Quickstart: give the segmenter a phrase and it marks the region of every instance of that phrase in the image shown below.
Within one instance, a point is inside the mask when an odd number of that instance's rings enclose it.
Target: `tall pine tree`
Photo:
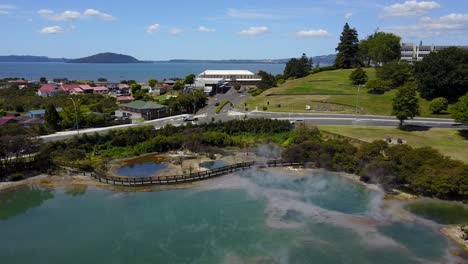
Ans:
[[[360,66],[362,65],[359,55],[359,45],[358,34],[355,28],[351,29],[348,23],[346,23],[343,30],[342,34],[340,38],[340,42],[335,50],[338,52],[335,60],[335,64],[334,64],[336,68],[346,68],[344,69]]]

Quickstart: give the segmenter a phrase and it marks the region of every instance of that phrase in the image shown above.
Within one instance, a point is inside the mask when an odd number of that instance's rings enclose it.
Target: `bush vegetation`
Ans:
[[[218,114],[219,114],[224,107],[231,102],[229,100],[225,100],[219,104],[216,108],[215,113]]]
[[[339,139],[333,139],[325,140],[316,128],[308,128],[304,126],[298,131],[291,144],[282,153],[283,160],[309,162],[317,167],[335,171],[340,171],[359,175],[363,181],[382,184],[388,190],[395,188],[405,189],[421,195],[437,197],[444,199],[457,199],[464,200],[468,199],[468,165],[441,155],[438,151],[430,147],[414,148],[407,145],[390,146],[383,140],[363,144],[357,147],[345,140]]]

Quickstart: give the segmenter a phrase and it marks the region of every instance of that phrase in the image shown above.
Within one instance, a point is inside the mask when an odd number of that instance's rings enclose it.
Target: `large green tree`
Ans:
[[[362,40],[359,44],[360,55],[367,65],[370,65],[371,63],[378,64],[384,64],[391,61],[400,59],[401,54],[400,37],[391,33],[379,32],[375,32],[375,33],[367,37],[367,39]]]
[[[413,81],[414,77],[414,67],[407,62],[403,61],[392,61],[385,64],[381,67],[377,68],[376,73],[377,78],[389,84],[391,88],[397,88],[408,82]]]
[[[192,73],[192,74],[187,75],[184,80],[184,84],[194,84],[195,78],[196,77],[195,74]]]
[[[412,119],[419,114],[419,104],[417,96],[417,90],[415,84],[411,83],[408,83],[403,86],[399,88],[395,97],[393,100],[393,109],[392,114],[396,116],[400,121],[399,127],[402,127],[404,121],[408,119]]]
[[[273,76],[273,75],[261,70],[262,71],[259,71],[257,75],[261,77],[262,81],[259,83],[258,88],[265,90],[277,86],[277,82],[275,76]]]
[[[450,100],[454,101],[468,92],[468,51],[453,47],[444,50],[432,53],[419,62],[415,63],[415,78],[419,86],[421,96],[430,100],[439,97],[444,97]]]
[[[287,79],[292,77],[295,78],[301,78],[307,76],[312,68],[312,64],[313,64],[312,58],[308,58],[306,54],[304,52],[301,57],[300,59],[294,58],[290,59],[287,63],[284,70],[284,78]]]
[[[452,114],[452,117],[458,122],[468,125],[468,92],[467,94],[459,98],[458,103],[454,104],[451,110]]]
[[[56,131],[60,129],[60,125],[61,118],[54,105],[50,103],[50,104],[47,105],[44,118],[48,126],[54,130],[56,130]]]
[[[138,91],[142,89],[142,86],[140,84],[136,83],[132,83],[130,86],[131,91],[132,95],[135,95],[137,92]]]
[[[148,85],[153,88],[157,85],[158,81],[155,79],[149,79],[148,81]]]
[[[340,38],[340,42],[336,48],[337,54],[334,65],[337,68],[345,68],[345,69],[359,66],[362,64],[360,60],[359,51],[359,45],[358,34],[356,29],[350,27],[348,23],[346,23],[343,29],[342,34]]]

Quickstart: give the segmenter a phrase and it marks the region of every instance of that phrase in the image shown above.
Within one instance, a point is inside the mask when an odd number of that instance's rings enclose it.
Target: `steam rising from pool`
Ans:
[[[414,225],[424,224],[428,223],[400,210],[387,201],[384,203],[384,193],[376,185],[369,188],[362,184],[330,172],[290,169],[252,169],[218,179],[198,187],[197,191],[204,191],[228,189],[239,189],[244,190],[254,199],[266,199],[267,206],[264,212],[267,226],[274,229],[302,232],[306,234],[310,232],[311,227],[323,226],[341,228],[352,232],[360,237],[360,241],[367,247],[377,250],[382,249],[413,255],[414,253],[400,241],[384,234],[382,230],[403,221],[412,221]],[[313,232],[308,236],[300,237],[294,241],[302,246],[309,245],[327,246],[331,242],[315,236]],[[443,255],[443,263],[458,263],[446,251]],[[277,259],[277,263],[289,263],[288,252],[282,252],[286,254]],[[228,254],[225,263],[235,263],[236,255]],[[422,263],[440,263],[430,261],[422,256],[415,256]],[[431,230],[435,231],[435,227],[424,227],[423,232]],[[441,246],[447,242],[442,239]]]

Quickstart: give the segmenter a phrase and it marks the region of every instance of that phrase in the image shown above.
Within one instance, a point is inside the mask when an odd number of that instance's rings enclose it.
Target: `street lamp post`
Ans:
[[[74,106],[75,114],[75,123],[77,131],[77,135],[79,136],[79,126],[78,117],[77,106],[73,98],[72,97],[68,98],[71,100]]]
[[[360,89],[361,85],[358,85],[358,89],[356,99],[356,111],[355,115],[356,115],[355,119],[358,120],[358,111],[359,97]]]

